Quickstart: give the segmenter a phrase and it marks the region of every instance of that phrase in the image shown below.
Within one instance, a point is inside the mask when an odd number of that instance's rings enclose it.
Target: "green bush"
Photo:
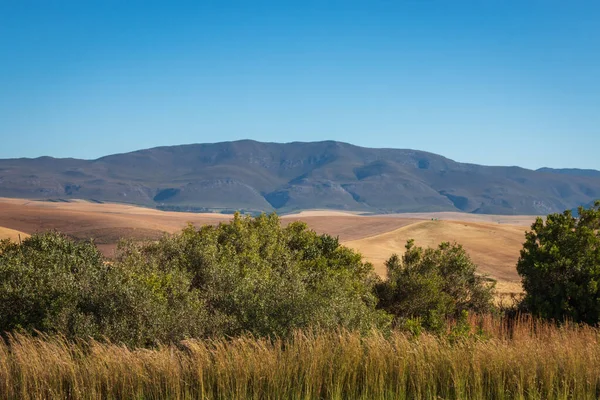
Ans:
[[[145,345],[202,334],[202,324],[193,319],[205,320],[205,311],[200,296],[189,290],[191,280],[183,275],[170,275],[144,265],[107,264],[93,243],[77,243],[58,233],[52,232],[32,236],[19,245],[5,241],[0,244],[0,332],[15,331],[59,333],[69,338],[104,338],[133,345]]]
[[[112,341],[137,346],[149,346],[161,342],[175,342],[188,337],[235,336],[246,334],[264,337],[287,337],[296,329],[343,329],[365,331],[389,326],[394,315],[397,322],[419,330],[414,323],[430,330],[441,330],[447,318],[457,318],[469,311],[484,312],[491,310],[493,287],[475,273],[475,266],[461,246],[443,243],[436,249],[423,249],[410,242],[402,259],[394,255],[387,261],[388,279],[383,282],[375,275],[371,264],[363,262],[361,255],[341,245],[336,237],[317,234],[300,221],[283,227],[275,214],[252,217],[236,214],[231,222],[197,229],[190,225],[181,232],[146,244],[121,242],[113,262],[107,262],[91,242],[75,242],[55,232],[35,235],[20,244],[5,242],[0,243],[0,332],[23,331],[27,332],[60,333],[69,338],[106,338]]]
[[[430,248],[424,249],[414,245],[414,240],[407,241],[405,254],[401,258],[394,254],[386,262],[388,279],[377,286],[377,291],[381,300],[380,307],[394,315],[399,326],[405,325],[414,330],[414,324],[418,319],[424,328],[434,331],[442,331],[447,318],[460,318],[467,312],[485,313],[493,310],[494,285],[487,281],[485,277],[476,274],[476,266],[471,260],[465,250],[459,244],[442,243],[435,249]]]
[[[147,346],[159,342],[173,342],[189,337],[205,337],[215,335],[235,336],[248,333],[259,336],[286,336],[298,328],[346,328],[352,330],[364,330],[389,325],[390,319],[386,312],[376,309],[377,301],[373,289],[377,279],[370,264],[363,262],[360,255],[340,245],[337,239],[327,235],[318,235],[299,222],[283,228],[277,215],[262,215],[255,218],[236,215],[230,223],[203,227],[198,230],[191,226],[176,234],[148,244],[122,243],[113,262],[106,262],[93,244],[73,241],[58,233],[36,234],[19,245],[7,241],[0,243],[0,332],[14,331],[60,333],[69,338],[102,338],[137,346]]]
[[[377,279],[370,264],[363,262],[359,254],[339,244],[338,240],[328,235],[318,235],[300,221],[283,228],[276,214],[246,217],[236,214],[230,223],[203,227],[198,230],[190,226],[179,235],[164,238],[156,244],[150,244],[141,248],[130,247],[119,256],[119,262],[123,263],[130,258],[141,258],[141,263],[152,265],[174,273],[182,272],[191,276],[193,289],[198,290],[210,316],[206,329],[212,334],[237,335],[246,332],[261,336],[286,336],[295,329],[309,327],[330,328],[339,327],[364,330],[388,324],[389,319],[385,313],[376,309],[377,299],[372,291]]]
[[[575,217],[570,210],[560,214],[549,214],[545,222],[542,218],[537,218],[526,238],[516,270],[521,276],[526,295],[522,303],[525,309],[542,317],[557,320],[569,319],[596,325],[600,320],[600,226],[600,201],[588,209],[580,207],[578,211],[579,216]]]

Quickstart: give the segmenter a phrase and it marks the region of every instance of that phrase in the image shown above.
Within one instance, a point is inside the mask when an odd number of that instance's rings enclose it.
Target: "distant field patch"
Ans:
[[[89,229],[71,232],[67,235],[73,238],[83,240],[93,239],[95,243],[99,245],[114,244],[125,238],[138,241],[153,240],[158,240],[167,232],[160,230],[141,228],[136,228],[123,227],[119,228],[107,228]]]
[[[3,240],[8,239],[15,242],[19,240],[20,236],[21,240],[26,238],[30,236],[29,235],[25,233],[15,230],[3,227],[0,226],[0,240]]]
[[[462,244],[473,260],[480,267],[478,271],[504,283],[498,287],[509,292],[519,292],[519,285],[520,279],[516,270],[516,265],[524,239],[525,227],[512,225],[475,222],[444,221],[440,220],[417,221],[407,226],[378,235],[357,240],[346,241],[344,244],[361,252],[366,259],[374,264],[376,272],[382,276],[386,274],[384,262],[394,253],[402,255],[406,241],[413,238],[418,246],[436,246],[443,241],[456,242]]]
[[[325,233],[337,237],[342,241],[355,240],[377,235],[394,230],[413,223],[418,220],[398,217],[380,218],[381,217],[349,215],[338,213],[314,215],[313,213],[299,214],[286,216],[282,217],[282,221],[286,224],[295,221],[302,221],[308,224],[309,227],[319,233]]]

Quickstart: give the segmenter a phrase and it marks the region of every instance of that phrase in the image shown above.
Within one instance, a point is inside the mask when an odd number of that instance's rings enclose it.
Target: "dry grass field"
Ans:
[[[11,229],[0,226],[0,240],[3,240],[8,239],[12,241],[17,241],[20,239],[18,238],[23,239],[29,236],[26,233]]]
[[[284,224],[296,221],[302,221],[308,224],[309,227],[319,233],[327,233],[333,236],[338,236],[341,242],[346,242],[378,235],[404,227],[419,221],[413,219],[396,217],[384,218],[365,216],[346,216],[334,215],[328,216],[324,215],[320,216],[303,215],[292,215],[281,217]]]
[[[85,239],[93,238],[105,255],[110,256],[120,238],[129,238],[141,240],[155,239],[166,233],[175,233],[189,223],[199,226],[206,224],[216,224],[231,219],[230,215],[207,213],[166,212],[157,210],[120,204],[99,204],[82,201],[64,202],[50,202],[0,198],[0,226],[31,234],[37,232],[55,229],[76,238]],[[363,217],[348,213],[314,211],[281,217],[284,224],[303,219],[311,228],[320,233],[328,233],[335,236],[339,236],[342,241],[353,240],[390,231],[414,222],[414,219],[398,218]]]
[[[414,239],[417,245],[434,247],[441,242],[446,241],[461,243],[479,266],[482,273],[491,275],[502,280],[513,280],[518,279],[515,267],[524,238],[525,227],[506,225],[466,222],[430,220],[428,221],[420,221],[390,232],[357,240],[346,242],[345,244],[360,251],[366,258],[373,263],[377,272],[383,274],[385,269],[384,262],[392,253],[402,254],[407,240]]]
[[[426,334],[414,337],[395,330],[389,336],[375,331],[366,336],[356,332],[336,331],[315,333],[298,331],[288,339],[271,340],[252,337],[187,340],[177,345],[166,345],[151,349],[133,349],[115,344],[92,341],[67,342],[63,337],[10,335],[7,341],[0,341],[0,399],[208,399],[511,399],[597,399],[600,392],[600,331],[594,327],[565,324],[559,327],[550,323],[524,318],[513,321],[486,317],[469,319],[469,333],[483,332],[483,336],[465,336],[460,342]]]
[[[413,238],[418,246],[435,246],[444,241],[457,242],[463,245],[473,260],[479,267],[479,271],[498,281],[498,291],[502,293],[521,293],[520,280],[515,267],[517,262],[527,226],[513,225],[494,223],[434,220],[417,221],[409,225],[390,232],[344,243],[348,246],[359,250],[365,258],[373,263],[377,273],[384,276],[385,272],[384,262],[392,253],[403,254],[406,241]]]
[[[524,237],[524,233],[535,218],[530,216],[502,216],[453,213],[421,213],[390,215],[364,216],[344,212],[317,210],[283,216],[281,221],[285,224],[299,220],[306,222],[314,231],[338,236],[344,244],[358,250],[373,264],[380,275],[385,275],[384,261],[393,253],[402,254],[406,240],[413,238],[420,246],[435,246],[443,241],[456,241],[465,247],[482,272],[497,280],[499,291],[505,293],[520,292],[520,285],[515,266]],[[55,229],[76,238],[85,239],[93,238],[105,255],[111,256],[119,239],[154,240],[166,233],[177,232],[190,222],[195,225],[214,224],[229,220],[231,216],[222,214],[166,212],[122,204],[100,204],[82,201],[64,202],[49,202],[0,198],[0,238],[18,239],[18,233],[26,234]]]
[[[93,238],[105,255],[110,256],[120,238],[129,238],[141,240],[155,239],[166,233],[177,232],[190,222],[197,226],[229,220],[230,216],[217,214],[204,214],[163,212],[156,210],[133,206],[118,204],[99,204],[81,201],[69,202],[49,202],[0,198],[0,226],[28,233],[28,234],[55,229],[73,237],[84,239]]]
[[[295,218],[305,221],[315,230],[338,235],[344,244],[361,252],[365,259],[373,263],[376,271],[381,276],[385,275],[384,261],[394,253],[403,254],[406,241],[413,238],[417,245],[433,247],[444,241],[457,242],[463,245],[479,268],[480,272],[497,280],[497,291],[502,295],[518,294],[522,292],[520,280],[515,268],[524,239],[524,234],[534,220],[535,216],[514,216],[480,215],[449,212],[429,213],[413,213],[367,217],[333,212],[329,215],[325,212],[319,212],[317,216],[307,212],[298,214]],[[378,223],[377,219],[385,220],[387,224]],[[286,219],[294,217],[289,215]]]
[[[381,215],[381,217],[400,216],[407,218],[431,220],[432,218],[438,220],[487,223],[500,224],[504,224],[530,227],[537,216],[525,215],[501,215],[479,214],[474,214],[455,212],[433,212],[431,213],[415,213],[391,214]]]

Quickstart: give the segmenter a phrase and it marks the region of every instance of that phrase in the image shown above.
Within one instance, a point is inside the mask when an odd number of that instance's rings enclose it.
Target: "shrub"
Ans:
[[[5,241],[0,244],[0,332],[22,331],[26,332],[60,333],[70,339],[92,337],[139,346],[178,341],[185,338],[223,335],[234,336],[249,333],[258,336],[287,336],[298,328],[367,330],[389,325],[390,317],[376,307],[377,299],[373,291],[377,279],[370,264],[363,262],[360,254],[340,245],[338,240],[328,235],[318,235],[301,222],[283,228],[277,215],[262,215],[255,218],[236,215],[230,223],[196,229],[190,225],[179,234],[164,237],[156,243],[139,244],[124,242],[119,246],[115,262],[107,263],[92,243],[73,241],[56,232],[34,235],[19,245]]]
[[[527,310],[545,318],[560,320],[567,319],[594,324],[600,322],[600,232],[600,200],[588,209],[580,207],[578,211],[579,216],[575,217],[571,211],[566,211],[561,214],[550,214],[545,221],[538,217],[528,233],[517,266],[517,271],[522,276],[523,287],[526,292],[523,305]]]
[[[308,327],[360,329],[365,330],[388,323],[389,319],[385,313],[376,309],[377,300],[372,290],[377,279],[370,264],[362,262],[360,254],[340,245],[338,240],[328,235],[318,235],[300,221],[283,228],[276,214],[247,217],[236,214],[231,222],[213,226],[205,226],[197,230],[191,225],[178,235],[164,238],[157,243],[138,248],[129,247],[119,255],[119,262],[124,262],[134,254],[142,259],[141,264],[155,265],[165,271],[189,274],[192,280],[192,288],[199,291],[210,316],[206,329],[213,334],[237,335],[246,332],[261,336],[287,336],[295,329]]]
[[[435,249],[429,248],[425,249],[416,246],[411,239],[406,245],[406,252],[401,258],[394,254],[386,261],[387,273],[387,280],[378,285],[377,291],[381,300],[380,306],[396,317],[396,322],[401,325],[407,324],[414,329],[415,318],[428,330],[439,331],[444,327],[446,318],[458,318],[468,311],[479,313],[489,312],[493,307],[494,285],[488,282],[485,277],[476,274],[476,266],[471,260],[463,247],[457,244],[443,243]]]
[[[75,242],[58,233],[50,232],[31,236],[20,245],[4,241],[0,246],[0,332],[14,331],[60,333],[69,338],[105,337],[113,341],[142,346],[201,334],[203,324],[200,322],[205,314],[202,302],[197,293],[190,291],[190,279],[184,275],[168,275],[151,266],[139,264],[107,264],[95,246],[88,242],[81,243]]]

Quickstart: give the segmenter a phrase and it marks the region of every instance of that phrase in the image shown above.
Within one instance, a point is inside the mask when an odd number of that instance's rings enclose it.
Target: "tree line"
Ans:
[[[387,276],[384,280],[376,275],[371,264],[363,260],[360,254],[340,244],[337,238],[313,232],[304,222],[294,222],[284,228],[276,214],[253,217],[236,214],[230,222],[197,229],[190,225],[179,233],[148,243],[121,242],[113,260],[107,261],[92,242],[74,241],[56,231],[36,234],[20,243],[0,241],[0,332],[58,333],[69,339],[87,338],[104,339],[133,346],[151,346],[161,343],[174,343],[189,338],[232,337],[249,334],[259,337],[288,337],[299,329],[341,329],[363,332],[375,329],[386,331],[394,328],[440,332],[448,319],[462,319],[469,313],[482,314],[500,312],[494,304],[495,287],[492,281],[476,273],[476,266],[462,246],[455,243],[442,243],[436,248],[422,248],[409,241],[403,256],[392,255],[386,262]],[[600,201],[588,209],[580,208],[577,217],[569,211],[537,219],[527,234],[517,269],[523,279],[524,299],[517,307],[521,311],[558,321],[568,319],[595,325],[600,319]]]

